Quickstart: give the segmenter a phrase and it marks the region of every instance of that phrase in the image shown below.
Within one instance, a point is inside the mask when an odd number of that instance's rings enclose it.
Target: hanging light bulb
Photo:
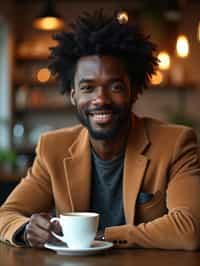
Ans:
[[[165,51],[163,51],[158,54],[159,64],[159,69],[162,70],[168,70],[170,67],[170,55]]]
[[[55,10],[55,4],[53,0],[47,0],[45,5],[44,8],[39,16],[37,16],[33,22],[33,24],[34,28],[42,30],[50,31],[51,30],[60,30],[64,27],[64,23],[60,16],[59,16]]]
[[[180,1],[174,0],[167,0],[165,5],[166,5],[166,8],[164,12],[164,16],[167,20],[172,22],[176,22],[180,21],[182,15],[182,11],[180,5]]]
[[[124,24],[128,23],[128,13],[125,11],[121,11],[117,13],[117,19],[120,24]]]
[[[176,50],[177,54],[179,57],[184,58],[188,56],[189,52],[189,43],[188,39],[185,35],[182,35],[178,36],[176,44]]]

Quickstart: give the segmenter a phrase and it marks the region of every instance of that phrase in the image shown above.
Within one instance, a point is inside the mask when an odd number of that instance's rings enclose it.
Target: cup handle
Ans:
[[[62,241],[63,243],[64,241],[64,237],[56,234],[55,232],[51,231],[51,234],[56,238]],[[54,217],[50,219],[50,223],[54,223],[52,222],[57,221],[60,223],[60,219],[58,217]]]

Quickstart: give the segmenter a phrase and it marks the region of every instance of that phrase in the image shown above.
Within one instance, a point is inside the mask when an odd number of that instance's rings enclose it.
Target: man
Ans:
[[[33,247],[42,247],[46,241],[53,241],[50,230],[58,230],[49,223],[51,209],[55,208],[57,214],[70,211],[95,211],[100,213],[100,222],[98,238],[104,237],[107,241],[113,241],[116,247],[133,247],[192,250],[198,249],[200,245],[200,203],[199,199],[200,191],[200,167],[196,136],[192,129],[182,126],[174,126],[151,119],[137,117],[131,113],[132,105],[146,86],[157,65],[157,60],[154,54],[156,48],[148,39],[142,35],[136,27],[118,23],[115,18],[105,17],[100,11],[92,15],[86,14],[78,18],[72,32],[59,34],[55,37],[58,42],[57,47],[52,48],[52,62],[50,67],[53,73],[60,79],[63,94],[70,89],[71,101],[75,107],[78,117],[82,125],[71,128],[62,129],[45,134],[41,137],[37,146],[37,154],[32,167],[28,172],[26,177],[10,195],[0,211],[0,237],[2,241],[9,242],[14,245],[27,245]]]

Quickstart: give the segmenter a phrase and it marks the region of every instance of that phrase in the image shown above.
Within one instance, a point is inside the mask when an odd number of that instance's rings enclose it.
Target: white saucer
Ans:
[[[112,247],[113,245],[113,243],[112,242],[100,241],[93,241],[93,243],[91,247],[90,248],[78,249],[73,249],[69,248],[64,244],[60,244],[46,243],[44,246],[45,248],[50,249],[57,252],[60,255],[66,255],[73,256],[71,255],[81,256],[92,255],[100,253]]]

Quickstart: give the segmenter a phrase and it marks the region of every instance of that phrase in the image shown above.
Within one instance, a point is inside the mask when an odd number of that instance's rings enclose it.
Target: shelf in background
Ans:
[[[146,89],[149,90],[170,90],[179,91],[184,90],[182,91],[193,89],[191,90],[196,89],[197,89],[197,86],[193,83],[187,83],[180,85],[176,85],[169,83],[168,84],[162,85],[152,85],[148,88]]]
[[[55,80],[50,81],[46,82],[43,83],[35,80],[27,79],[18,79],[14,80],[15,87],[18,86],[22,86],[23,84],[27,84],[28,88],[37,87],[37,89],[40,88],[42,89],[47,87],[51,89],[57,89],[58,85],[59,86],[57,81]]]
[[[15,61],[16,60],[20,63],[34,62],[38,62],[42,61],[40,62],[46,61],[47,63],[50,59],[49,55],[32,56],[30,55],[24,56],[16,55],[15,57]]]
[[[73,111],[73,107],[71,106],[61,106],[47,107],[43,106],[45,107],[29,107],[22,109],[16,109],[15,112],[16,115],[23,115],[29,113],[33,113],[37,114],[44,113],[51,113],[53,112],[58,113],[56,112],[68,113],[69,111],[71,112]]]

